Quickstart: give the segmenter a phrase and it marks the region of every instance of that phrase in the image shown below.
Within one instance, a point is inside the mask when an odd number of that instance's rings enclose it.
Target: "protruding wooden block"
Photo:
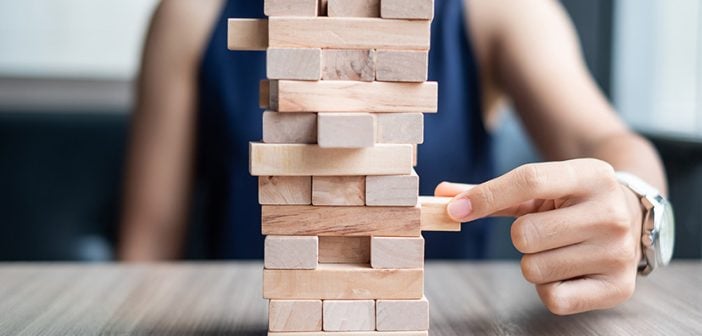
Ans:
[[[324,49],[322,52],[322,80],[340,80],[363,81],[371,82],[375,80],[375,50],[334,49]]]
[[[423,196],[418,198],[421,208],[421,226],[423,231],[454,231],[456,232],[461,230],[461,223],[453,221],[448,215],[446,209],[447,205],[452,198],[448,197],[435,197]]]
[[[270,332],[266,335],[271,336],[428,336],[428,331],[416,331],[394,332],[367,331],[349,332],[326,332],[322,331],[320,332]]]
[[[312,180],[312,204],[319,206],[361,206],[365,204],[365,176],[315,176]]]
[[[353,237],[331,236],[321,236],[319,239],[319,263],[335,263],[370,264],[370,237]]]
[[[423,143],[424,137],[424,117],[422,113],[375,113],[377,130],[376,137],[377,143],[400,144],[419,144]]]
[[[309,80],[321,80],[321,71],[322,53],[321,49],[315,48],[269,48],[267,52],[267,77],[270,79]]]
[[[412,170],[412,145],[382,144],[367,148],[355,149],[337,149],[321,148],[315,145],[295,144],[267,144],[251,142],[250,147],[250,173],[254,176],[326,176],[410,174]]]
[[[318,237],[314,236],[309,236],[305,237],[299,236],[266,236],[264,244],[264,267],[267,269],[282,269],[286,270],[303,269],[316,269],[318,262]]]
[[[341,81],[301,81],[276,80],[271,81],[270,94],[271,98],[270,105],[271,109],[281,112],[316,112],[323,111],[346,112],[419,112],[432,113],[437,111],[438,103],[438,86],[436,82],[412,83]]]
[[[264,0],[264,12],[266,16],[286,16],[284,17],[292,16],[315,17],[318,15],[319,5],[317,0]]]
[[[368,113],[319,113],[317,122],[318,134],[317,142],[321,148],[355,148],[374,147],[376,140],[376,126],[375,115]]]
[[[264,298],[290,299],[317,299],[360,300],[380,298],[389,299],[422,299],[424,290],[422,269],[373,269],[366,265],[338,264],[320,264],[316,270],[274,270],[266,269],[263,273],[263,292]]]
[[[268,47],[268,20],[262,19],[228,19],[228,50],[266,50]]]
[[[375,300],[323,300],[323,331],[371,331],[375,330]]]
[[[269,319],[269,330],[275,332],[293,332],[322,331],[322,300],[270,300],[268,313]]]
[[[428,330],[430,322],[429,317],[429,304],[426,298],[418,300],[377,300],[376,307],[377,312],[376,327],[378,331],[393,331]]]
[[[259,200],[259,204],[266,205],[307,205],[311,204],[312,184],[310,176],[260,176],[258,182]]]
[[[376,80],[380,81],[397,82],[425,82],[428,77],[428,67],[429,59],[427,51],[398,51],[376,50]]]
[[[317,113],[283,113],[267,111],[263,113],[263,143],[291,144],[313,144],[317,142]]]
[[[424,241],[423,237],[371,237],[371,264],[372,268],[385,269],[424,268]]]
[[[373,207],[355,206],[333,207],[274,205],[263,205],[262,210],[262,235],[301,235],[306,236],[310,235],[325,236],[384,236],[415,237],[420,236],[419,207]]]
[[[419,178],[414,170],[413,173],[408,175],[398,175],[368,176],[366,179],[366,205],[371,206],[416,206],[418,201],[419,185]]]
[[[418,19],[431,20],[434,15],[434,0],[381,0],[381,17],[387,19]]]
[[[380,0],[328,0],[328,17],[380,17]]]
[[[270,82],[267,80],[261,80],[259,83],[259,107],[262,109],[268,109],[269,107],[270,95],[269,88],[270,90]]]
[[[318,17],[314,18],[286,17],[270,17],[269,22],[269,43],[270,47],[293,48],[351,49],[416,50],[428,50],[430,45],[430,22],[425,20],[387,20],[376,18],[340,18]]]

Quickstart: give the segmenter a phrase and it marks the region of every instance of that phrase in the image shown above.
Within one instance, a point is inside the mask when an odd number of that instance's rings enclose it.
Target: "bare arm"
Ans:
[[[160,4],[155,13],[150,28],[142,61],[141,73],[138,79],[138,102],[132,119],[119,250],[119,258],[127,261],[172,259],[180,256],[185,233],[193,162],[194,133],[198,66],[200,54],[221,1],[168,0]]]

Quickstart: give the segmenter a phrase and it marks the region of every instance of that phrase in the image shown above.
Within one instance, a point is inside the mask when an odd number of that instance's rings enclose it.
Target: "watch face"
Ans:
[[[663,203],[664,206],[655,210],[660,210],[660,214],[658,226],[658,240],[660,252],[660,260],[661,264],[665,265],[669,263],[673,254],[675,235],[674,218],[673,209],[669,202],[665,201]]]

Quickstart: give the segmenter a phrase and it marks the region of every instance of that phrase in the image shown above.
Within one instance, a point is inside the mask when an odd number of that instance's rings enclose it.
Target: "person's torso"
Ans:
[[[233,0],[226,1],[203,56],[199,77],[199,97],[197,151],[197,195],[201,202],[200,222],[204,224],[207,251],[206,256],[217,258],[261,258],[263,238],[260,229],[260,208],[257,202],[257,179],[248,174],[248,142],[261,140],[261,111],[258,106],[259,81],[265,78],[265,52],[231,52],[226,49],[226,18],[263,17],[262,1]],[[436,0],[430,54],[429,79],[439,82],[439,113],[425,115],[425,141],[419,148],[417,172],[420,177],[420,194],[433,194],[434,187],[441,181],[476,183],[491,178],[493,173],[489,137],[483,125],[477,67],[467,34],[462,0]],[[430,258],[479,258],[484,256],[486,228],[484,223],[464,224],[462,233],[424,233],[426,240],[426,255]]]

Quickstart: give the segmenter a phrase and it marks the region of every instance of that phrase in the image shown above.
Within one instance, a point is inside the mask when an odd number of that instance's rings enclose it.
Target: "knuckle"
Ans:
[[[525,190],[536,191],[541,190],[547,181],[547,178],[538,165],[534,164],[526,164],[519,167],[516,172],[517,173],[518,181]]]
[[[558,291],[551,288],[544,290],[541,294],[542,301],[548,310],[554,314],[559,315],[567,315],[572,313],[573,311],[571,300],[564,296]]]
[[[635,264],[636,254],[635,245],[634,247],[633,239],[621,239],[617,240],[615,246],[611,246],[607,249],[610,263],[615,270],[625,270],[631,268]]]
[[[523,216],[514,221],[510,231],[513,244],[518,251],[522,253],[531,253],[535,251],[533,251],[530,243],[533,239],[532,235],[534,230],[534,226],[527,216]]]

